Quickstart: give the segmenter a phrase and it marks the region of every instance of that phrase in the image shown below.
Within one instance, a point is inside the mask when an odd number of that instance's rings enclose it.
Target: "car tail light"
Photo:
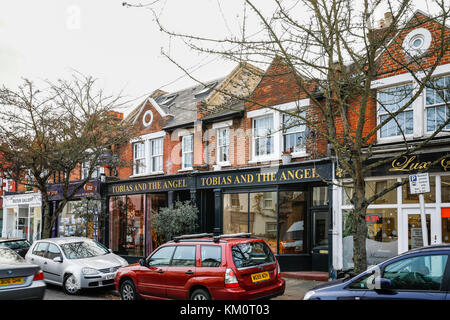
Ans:
[[[33,281],[44,280],[44,275],[42,271],[40,271],[34,275]]]
[[[228,288],[239,287],[239,285],[238,281],[234,272],[231,268],[227,268],[225,272],[225,287]]]
[[[277,263],[277,277],[280,278],[281,278],[281,271],[279,263]]]

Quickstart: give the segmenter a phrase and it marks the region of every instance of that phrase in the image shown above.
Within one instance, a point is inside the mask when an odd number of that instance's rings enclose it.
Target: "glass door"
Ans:
[[[417,248],[423,247],[422,226],[420,211],[420,209],[406,209],[405,221],[406,225],[405,230],[407,234],[407,238],[406,239],[407,243],[406,250],[409,250]],[[435,210],[433,209],[426,208],[426,225],[428,237],[428,244],[431,245],[441,243],[441,233],[439,229],[439,222],[435,214]]]

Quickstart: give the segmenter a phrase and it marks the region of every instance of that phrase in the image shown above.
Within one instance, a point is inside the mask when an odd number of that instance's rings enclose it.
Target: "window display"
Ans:
[[[279,235],[280,239],[279,248],[279,254],[298,254],[306,252],[306,229],[305,231],[306,223],[306,212],[307,208],[305,196],[305,193],[301,191],[279,191],[279,200],[280,204],[279,209]]]

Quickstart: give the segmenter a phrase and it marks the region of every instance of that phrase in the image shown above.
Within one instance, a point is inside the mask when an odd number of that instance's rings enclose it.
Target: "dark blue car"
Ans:
[[[412,250],[385,261],[354,277],[332,281],[314,288],[305,294],[304,300],[369,300],[378,299],[389,300],[412,299],[435,300],[450,300],[450,266],[449,261],[450,245],[436,245]]]

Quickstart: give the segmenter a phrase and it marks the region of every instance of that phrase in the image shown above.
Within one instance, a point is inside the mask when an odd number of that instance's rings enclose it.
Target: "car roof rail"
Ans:
[[[211,233],[200,233],[198,234],[194,234],[184,235],[173,237],[173,241],[175,242],[179,242],[181,240],[191,239],[200,238],[211,237],[214,235]]]
[[[237,233],[233,234],[227,234],[217,235],[213,237],[214,242],[217,242],[221,240],[219,239],[228,238],[249,238],[251,237],[251,233]]]

